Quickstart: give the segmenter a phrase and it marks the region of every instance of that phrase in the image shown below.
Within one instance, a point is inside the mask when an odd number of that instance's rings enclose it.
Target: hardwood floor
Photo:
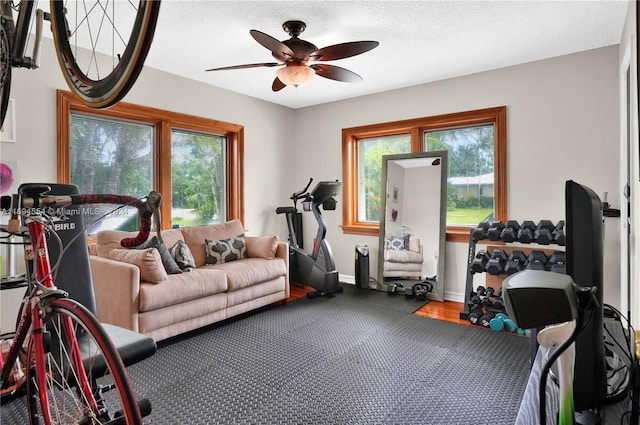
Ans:
[[[426,317],[464,325],[473,326],[468,320],[463,320],[459,318],[459,314],[463,307],[463,303],[448,301],[443,302],[431,301],[416,311],[414,314]],[[311,287],[293,282],[292,281],[290,288],[290,296],[287,301],[291,301],[305,296],[309,292],[314,291]]]

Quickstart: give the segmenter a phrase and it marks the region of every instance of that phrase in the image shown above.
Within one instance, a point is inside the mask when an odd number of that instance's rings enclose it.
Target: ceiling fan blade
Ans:
[[[347,69],[340,67],[332,65],[326,64],[314,64],[309,66],[316,71],[316,74],[322,77],[338,81],[354,83],[363,81],[362,77],[355,73]]]
[[[260,67],[273,67],[278,66],[284,64],[273,62],[269,62],[271,63],[260,63],[240,65],[215,68],[204,70],[207,71],[212,71],[229,70],[242,69]]]
[[[277,77],[276,77],[273,82],[272,86],[272,90],[275,92],[282,90],[282,89],[287,86]]]
[[[279,60],[284,61],[294,56],[294,51],[278,40],[271,36],[257,30],[250,30],[251,36],[260,44],[264,47],[271,51],[274,57]]]
[[[348,42],[325,47],[318,50],[310,54],[310,59],[320,61],[320,60],[325,61],[337,60],[354,56],[364,53],[373,49],[379,45],[379,42],[375,41],[360,41],[356,42]]]

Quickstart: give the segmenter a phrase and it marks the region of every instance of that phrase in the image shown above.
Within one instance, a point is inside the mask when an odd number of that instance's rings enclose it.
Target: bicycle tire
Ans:
[[[131,28],[130,35],[121,55],[117,55],[109,73],[103,76],[97,75],[95,79],[88,75],[88,69],[83,69],[78,63],[74,48],[70,43],[69,35],[74,33],[69,29],[65,16],[65,1],[51,0],[50,4],[51,16],[51,21],[54,43],[60,67],[69,87],[79,98],[86,105],[93,108],[106,108],[115,104],[125,96],[134,84],[142,69],[153,39],[161,0],[140,0],[134,23]],[[95,49],[91,54],[95,57]],[[115,29],[115,23],[110,26]]]
[[[45,371],[46,391],[48,402],[45,402],[38,384],[40,371],[35,366],[35,347],[34,338],[30,338],[28,353],[29,364],[27,368],[27,400],[33,400],[26,404],[31,424],[44,424],[44,410],[48,410],[55,425],[75,424],[79,423],[94,424],[124,423],[128,425],[142,425],[142,420],[136,396],[120,356],[103,328],[94,316],[83,306],[72,299],[54,299],[47,303],[43,320],[46,338],[45,347],[46,370]],[[85,371],[93,392],[101,410],[99,414],[91,408],[84,391],[77,384],[79,375],[71,358],[67,334],[63,329],[62,321],[69,318],[76,333]]]
[[[0,80],[4,80],[3,81],[0,87],[0,128],[3,126],[7,111],[9,102],[11,84],[12,70],[10,55],[9,41],[4,25],[0,29],[0,74],[4,74],[4,76],[0,75]]]

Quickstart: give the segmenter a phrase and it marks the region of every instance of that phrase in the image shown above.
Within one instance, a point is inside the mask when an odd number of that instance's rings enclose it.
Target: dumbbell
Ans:
[[[495,241],[500,240],[501,234],[505,226],[504,225],[501,221],[495,221],[491,222],[488,229],[487,228],[486,237],[490,240]]]
[[[548,245],[554,241],[552,232],[556,229],[554,225],[550,220],[540,220],[535,231],[534,236],[534,241],[539,244],[544,245]]]
[[[483,309],[479,306],[477,305],[472,307],[468,317],[468,320],[473,324],[480,325],[480,319],[484,314]]]
[[[392,283],[388,285],[387,290],[388,295],[395,295],[404,290],[404,288],[402,284],[400,283]]]
[[[497,331],[502,331],[504,330],[508,332],[512,332],[516,330],[516,326],[508,317],[505,313],[497,313],[489,322],[489,326],[492,330]]]
[[[416,299],[421,301],[426,300],[427,296],[427,293],[431,291],[432,287],[430,284],[421,283],[417,283],[413,285],[412,291],[412,295],[416,297]]]
[[[485,267],[490,257],[488,253],[484,249],[477,252],[475,257],[471,264],[471,271],[474,273],[482,273],[485,271]]]
[[[528,263],[526,269],[533,270],[545,270],[545,264],[547,263],[548,259],[547,255],[542,251],[536,250],[532,250],[528,258]]]
[[[517,221],[513,220],[508,220],[505,225],[501,233],[500,238],[504,241],[510,243],[516,241],[519,229],[520,229],[520,225]]]
[[[485,271],[492,275],[498,275],[502,273],[507,262],[508,257],[505,251],[501,249],[494,249],[491,254],[491,256],[487,262],[485,266]]]
[[[476,292],[471,292],[470,297],[470,301],[475,305],[479,305],[481,304],[483,299],[487,296],[487,290],[483,285],[482,287],[481,285],[477,287]],[[493,294],[493,290],[491,287],[491,291]]]
[[[551,263],[550,271],[555,273],[566,274],[566,256],[565,252],[557,251],[552,254],[549,260],[550,265]]]
[[[492,302],[491,307],[497,310],[505,310],[505,307],[503,298],[500,296],[498,296],[494,298]]]
[[[481,300],[481,304],[487,307],[492,306],[493,303],[491,297],[493,297],[495,291],[492,287],[488,287],[484,296]]]
[[[476,242],[480,240],[485,239],[487,231],[489,228],[489,222],[485,220],[483,220],[473,229],[471,235],[472,235],[472,239]]]
[[[490,321],[495,318],[495,313],[491,311],[486,311],[480,318],[478,322],[484,327],[489,327],[490,325]]]
[[[523,251],[517,250],[513,250],[510,254],[507,262],[505,266],[504,271],[507,275],[511,275],[519,271],[524,270],[527,258]]]
[[[518,232],[518,236],[517,240],[522,243],[530,243],[534,240],[534,236],[536,228],[535,222],[527,220],[522,222],[521,226]]]
[[[555,243],[559,245],[564,246],[566,241],[564,230],[565,222],[564,220],[560,220],[556,225],[556,226],[553,232],[553,239]]]

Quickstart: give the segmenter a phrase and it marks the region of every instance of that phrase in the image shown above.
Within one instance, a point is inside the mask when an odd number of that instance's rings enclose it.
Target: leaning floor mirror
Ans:
[[[432,151],[407,154],[386,155],[382,157],[381,202],[379,244],[378,277],[384,291],[392,284],[400,284],[406,288],[435,276],[436,283],[428,299],[444,301],[445,273],[445,257],[448,160],[448,151]]]

